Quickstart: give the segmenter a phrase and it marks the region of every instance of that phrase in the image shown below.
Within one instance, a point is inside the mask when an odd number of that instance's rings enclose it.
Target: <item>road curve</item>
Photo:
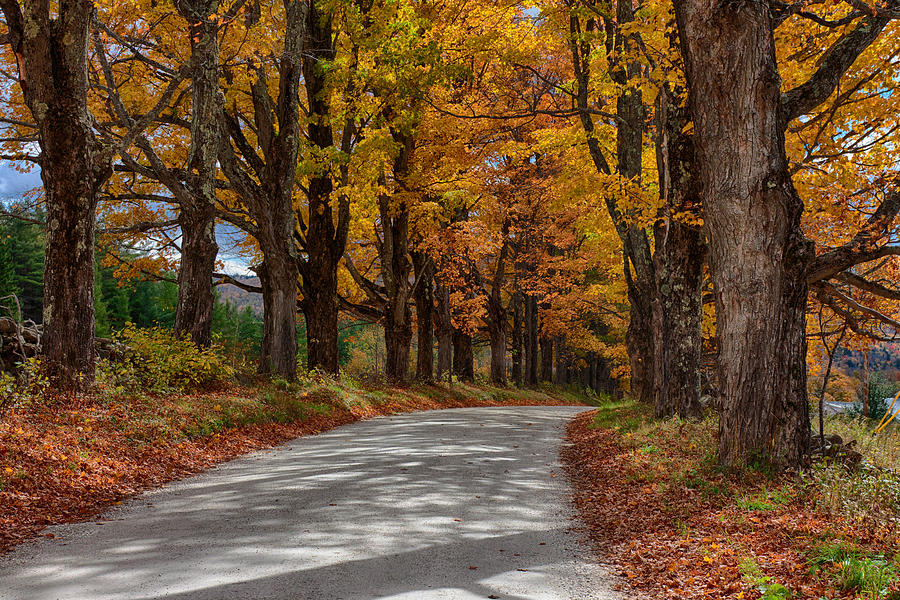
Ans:
[[[105,514],[103,521],[53,527],[55,538],[27,544],[0,559],[0,597],[4,600],[146,600],[153,599],[430,600],[434,599],[593,600],[618,598],[604,569],[584,559],[590,554],[572,533],[566,483],[557,458],[564,425],[581,407],[492,407],[413,413],[355,423],[317,436],[296,439],[274,450],[258,452],[136,498]]]

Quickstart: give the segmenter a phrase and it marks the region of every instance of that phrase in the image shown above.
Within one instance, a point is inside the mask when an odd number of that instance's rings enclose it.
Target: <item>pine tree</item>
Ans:
[[[0,222],[0,299],[11,294],[18,294],[18,290],[15,286],[15,272],[13,266],[12,257],[9,248],[8,234],[3,222]]]
[[[12,284],[10,289],[18,296],[22,311],[22,318],[42,322],[43,298],[44,238],[43,229],[38,225],[17,217],[7,217],[2,221],[4,244],[12,272]],[[23,213],[21,217],[29,217],[39,221],[44,217],[40,214],[28,214]]]

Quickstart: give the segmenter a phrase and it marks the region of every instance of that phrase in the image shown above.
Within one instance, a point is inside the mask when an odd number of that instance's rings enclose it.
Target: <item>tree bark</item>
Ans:
[[[541,357],[540,364],[541,368],[540,377],[541,381],[548,382],[552,382],[553,362],[553,341],[551,337],[546,335],[540,337],[540,353]]]
[[[94,226],[98,189],[111,173],[112,153],[103,151],[94,136],[88,104],[88,39],[94,4],[89,0],[74,0],[56,7],[57,15],[53,18],[49,3],[24,3],[24,15],[18,1],[4,0],[0,3],[8,30],[6,38],[17,60],[19,81],[25,101],[37,125],[41,155],[41,177],[44,185],[47,214],[47,240],[45,256],[43,315],[45,333],[43,348],[46,373],[60,389],[85,390],[93,384],[95,363],[94,334]]]
[[[469,382],[474,381],[474,358],[472,338],[470,335],[461,330],[453,328],[453,367],[454,373],[460,381],[465,381]]]
[[[806,341],[805,318],[808,270],[814,251],[799,229],[803,204],[792,184],[785,152],[776,53],[769,5],[761,0],[722,4],[711,0],[680,0],[675,6],[689,89],[689,105],[693,119],[711,271],[715,292],[719,354],[718,367],[722,401],[719,431],[719,461],[724,465],[739,467],[759,461],[786,468],[800,467],[809,444],[810,426],[806,387]]]
[[[506,321],[504,317],[503,319],[492,319],[488,325],[491,350],[491,382],[500,385],[506,385],[507,381],[506,370]]]
[[[340,195],[336,212],[332,205],[332,195],[335,188],[329,165],[320,165],[316,173],[311,176],[307,189],[308,209],[308,226],[305,230],[305,247],[308,257],[302,269],[304,297],[313,297],[307,304],[308,344],[309,369],[317,368],[333,374],[339,371],[338,350],[337,269],[345,249],[349,223],[349,199]],[[308,104],[308,121],[307,136],[314,147],[326,153],[334,151],[334,141],[327,76],[328,66],[336,57],[335,40],[330,9],[312,1],[309,5],[309,19],[302,54],[302,69]],[[347,149],[352,129],[351,124],[345,124],[341,149]]]
[[[678,116],[680,109],[671,102],[668,91],[660,92],[657,158],[663,203],[661,219],[655,224],[654,284],[658,295],[654,300],[654,328],[657,345],[655,383],[655,414],[659,418],[677,415],[683,418],[695,418],[701,416],[700,387],[702,332],[702,292],[705,245],[700,226],[686,222],[680,215],[699,215],[701,200],[692,136],[683,133],[686,120]]]
[[[215,234],[215,189],[219,140],[219,119],[221,108],[219,97],[218,67],[219,63],[218,21],[209,18],[218,11],[219,2],[204,0],[181,0],[176,5],[182,17],[189,22],[193,69],[191,75],[192,85],[191,144],[188,155],[189,174],[185,201],[181,202],[179,222],[182,233],[181,262],[178,274],[178,292],[174,329],[176,336],[190,336],[193,342],[200,347],[208,347],[211,342],[212,315],[214,300],[212,279],[218,250]]]
[[[523,297],[521,291],[516,291],[513,295],[512,299],[513,317],[513,324],[511,336],[512,380],[517,387],[521,387],[523,383],[523,363],[522,359],[523,349]]]
[[[182,210],[179,219],[182,235],[181,258],[177,279],[178,293],[174,326],[175,336],[189,336],[197,347],[209,347],[212,339],[212,316],[214,301],[212,280],[218,249],[215,237],[215,205],[207,205],[194,210]]]
[[[386,350],[385,374],[387,381],[393,384],[404,384],[408,378],[409,366],[410,347],[412,336],[412,330],[408,308],[403,318],[398,322],[390,318],[384,323]]]
[[[535,297],[530,295],[525,295],[524,299],[525,317],[524,321],[525,363],[525,381],[527,385],[537,385],[538,381],[538,318],[537,301]]]
[[[338,342],[338,317],[337,272],[330,261],[324,261],[324,264],[318,262],[307,265],[307,274],[302,281],[303,297],[302,306],[306,322],[308,362],[307,367],[310,370],[318,369],[335,375],[339,369]]]
[[[416,309],[417,331],[417,356],[416,379],[424,383],[431,383],[434,379],[434,288],[433,263],[427,254],[413,251],[412,256],[417,283],[414,292],[414,301]]]
[[[453,332],[450,304],[449,289],[443,282],[437,279],[436,288],[437,310],[435,316],[435,324],[438,342],[438,353],[437,376],[438,380],[452,381]]]
[[[269,252],[259,268],[258,273],[263,291],[264,316],[263,323],[263,333],[260,351],[259,372],[265,374],[274,374],[290,379],[296,378],[297,362],[297,338],[296,331],[297,309],[297,281],[298,275],[296,261],[289,255],[277,257],[275,252]]]
[[[565,340],[564,336],[555,336],[554,340],[555,354],[555,370],[553,382],[556,384],[563,385],[567,383],[566,376]]]

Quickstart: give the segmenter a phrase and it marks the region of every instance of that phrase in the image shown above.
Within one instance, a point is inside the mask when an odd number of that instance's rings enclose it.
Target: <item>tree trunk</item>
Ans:
[[[512,298],[513,317],[512,342],[511,354],[512,360],[512,376],[514,384],[518,387],[521,387],[523,383],[523,363],[522,359],[523,343],[523,307],[522,292],[516,291]]]
[[[525,348],[525,379],[527,385],[537,385],[538,381],[538,320],[537,301],[534,296],[526,295],[524,299],[525,309],[524,336]]]
[[[278,85],[270,86],[267,77],[271,71],[268,66],[253,65],[255,76],[250,90],[253,110],[253,132],[266,163],[256,166],[262,160],[255,148],[246,149],[245,119],[238,113],[219,112],[221,124],[218,161],[230,184],[247,207],[253,222],[251,232],[258,242],[264,259],[258,270],[263,290],[264,314],[263,337],[260,356],[260,371],[294,379],[297,368],[297,292],[300,264],[295,238],[298,218],[293,205],[300,132],[299,111],[299,83],[301,76],[301,54],[306,28],[306,3],[292,3],[285,8],[283,47],[277,60]],[[304,298],[303,309],[307,322],[307,336],[315,338],[319,328],[333,324],[336,365],[336,268],[332,260],[322,263],[304,264]],[[309,255],[322,258],[320,249],[328,243],[316,237],[318,245],[310,244]],[[314,273],[317,282],[310,287],[308,273]],[[269,95],[272,86],[279,91],[276,100]],[[242,161],[238,159],[237,152],[247,152]]]
[[[507,381],[506,370],[506,323],[505,319],[492,320],[488,325],[491,350],[491,382],[500,385],[506,385]]]
[[[628,219],[629,215],[621,210],[612,194],[606,198],[607,208],[623,246],[625,278],[630,306],[629,326],[626,335],[626,346],[630,361],[632,395],[643,402],[653,404],[655,356],[652,309],[652,300],[655,296],[652,258],[646,231]],[[641,93],[637,87],[628,85],[630,80],[640,74],[640,64],[615,64],[610,73],[622,89],[617,99],[617,122],[616,135],[618,174],[625,181],[638,181],[642,171],[642,159],[644,108]],[[589,112],[592,84],[591,79],[594,48],[590,40],[583,35],[582,25],[588,31],[597,31],[597,22],[592,15],[583,21],[574,12],[570,18],[571,49],[576,83],[575,103],[581,110],[580,116],[590,155],[598,172],[607,175],[614,173],[606,159],[597,135],[593,119]],[[616,30],[615,49],[618,55],[624,57],[634,52],[639,43],[635,35],[623,35],[622,30]],[[616,19],[619,26],[633,21],[633,4],[620,0],[616,5]]]
[[[85,145],[90,135],[87,128],[62,110],[46,118],[47,127],[42,129],[43,155],[41,175],[44,183],[48,222],[44,274],[43,319],[45,330],[43,342],[44,362],[49,377],[62,389],[86,390],[93,384],[95,362],[94,341],[94,218],[96,202],[89,146]]]
[[[488,300],[488,313],[487,324],[491,349],[491,382],[500,385],[506,385],[507,381],[506,366],[506,342],[507,316],[506,311],[502,304],[501,295],[502,275],[494,280]],[[502,272],[502,266],[497,270]],[[501,255],[501,262],[505,258]]]
[[[398,322],[390,318],[386,320],[384,329],[386,349],[385,374],[387,381],[393,384],[404,384],[407,380],[409,369],[410,343],[412,338],[411,317],[407,308],[405,317]]]
[[[453,332],[449,293],[448,287],[439,280],[436,283],[437,310],[435,316],[435,323],[438,341],[438,361],[437,370],[438,380],[452,381]]]
[[[454,328],[453,333],[453,367],[454,373],[460,381],[474,381],[474,357],[472,340],[471,336],[460,330]]]
[[[434,280],[433,276],[434,268],[430,259],[425,253],[413,252],[412,256],[417,280],[417,286],[414,291],[414,301],[416,308],[417,330],[417,356],[416,379],[421,382],[430,383],[434,380],[433,324],[434,320]]]
[[[197,211],[182,209],[179,218],[182,234],[181,261],[178,273],[178,294],[174,327],[175,336],[189,336],[198,347],[209,347],[211,343],[212,314],[214,302],[212,280],[218,249],[215,237],[214,205],[201,205]]]
[[[760,0],[748,0],[739,4],[722,4],[709,0],[682,0],[676,4],[677,23],[685,61],[703,199],[704,219],[710,254],[710,268],[715,291],[719,352],[718,367],[722,401],[719,431],[719,461],[724,465],[740,467],[760,460],[784,468],[800,467],[809,444],[810,428],[806,386],[806,329],[807,271],[814,252],[799,228],[803,205],[792,184],[785,153],[783,127],[780,115],[780,86],[769,4]]]
[[[339,371],[338,348],[338,328],[337,268],[345,250],[350,208],[345,197],[338,196],[337,223],[332,205],[335,187],[331,170],[326,166],[319,169],[310,179],[307,189],[308,211],[308,229],[304,232],[308,257],[302,270],[307,322],[308,348],[308,367],[335,374]],[[331,10],[311,1],[302,53],[302,69],[308,103],[307,136],[314,147],[326,153],[335,149],[327,79],[327,67],[334,59],[336,55]]]
[[[219,3],[202,0],[178,2],[177,9],[190,25],[192,60],[195,66],[191,74],[192,113],[191,118],[191,144],[188,155],[190,175],[187,182],[188,200],[182,203],[179,221],[182,233],[181,262],[178,274],[178,293],[174,329],[176,336],[190,336],[193,342],[200,347],[208,347],[211,342],[212,314],[214,299],[212,280],[218,249],[215,234],[215,189],[219,140],[219,123],[220,113],[218,68],[219,62],[218,21],[209,17],[217,12]]]
[[[555,336],[554,343],[556,355],[554,379],[553,380],[555,384],[562,385],[567,384],[566,377],[565,346],[564,336]]]
[[[331,374],[337,374],[339,370],[338,341],[338,318],[337,275],[336,270],[328,261],[317,270],[310,264],[310,276],[303,279],[303,290],[304,294],[303,307],[306,320],[308,361],[307,368],[311,370],[318,369]]]
[[[702,292],[705,245],[700,227],[683,221],[673,215],[694,214],[698,216],[701,200],[692,138],[684,133],[683,120],[675,117],[679,109],[670,102],[668,93],[664,90],[660,95],[660,121],[658,130],[664,134],[657,144],[657,154],[663,200],[663,217],[655,227],[654,268],[658,298],[654,298],[654,335],[658,343],[656,373],[655,414],[660,418],[676,415],[686,418],[700,417],[700,387],[702,332]]]
[[[258,273],[263,291],[264,314],[263,319],[263,333],[260,354],[259,372],[265,374],[274,374],[290,380],[296,378],[297,362],[297,335],[296,331],[297,309],[297,282],[298,274],[296,264],[290,257],[275,258],[275,252],[269,252],[260,267]]]
[[[542,336],[540,339],[540,353],[541,357],[540,364],[541,368],[540,377],[541,381],[548,382],[552,381],[553,363],[553,341],[551,337],[547,336]]]
[[[88,107],[88,44],[90,24],[94,11],[93,3],[87,0],[72,0],[51,10],[49,3],[26,3],[24,16],[19,2],[1,2],[8,32],[5,38],[18,62],[19,81],[25,102],[38,126],[38,141],[41,151],[41,175],[45,192],[47,231],[44,279],[43,318],[45,330],[43,348],[46,373],[57,387],[67,390],[86,390],[93,384],[95,363],[94,333],[94,228],[97,191],[111,173],[112,155],[101,153],[93,134],[92,119]]]

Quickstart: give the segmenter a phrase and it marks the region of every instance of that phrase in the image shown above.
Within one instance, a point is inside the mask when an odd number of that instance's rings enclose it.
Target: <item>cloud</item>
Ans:
[[[225,259],[219,258],[223,265],[223,273],[230,275],[255,276],[256,274],[248,268],[248,267],[244,262],[232,259]]]
[[[40,174],[40,168],[36,166],[29,172],[23,173],[16,171],[12,163],[3,161],[0,165],[0,199],[4,199],[13,200],[21,197],[27,192],[42,185]]]

